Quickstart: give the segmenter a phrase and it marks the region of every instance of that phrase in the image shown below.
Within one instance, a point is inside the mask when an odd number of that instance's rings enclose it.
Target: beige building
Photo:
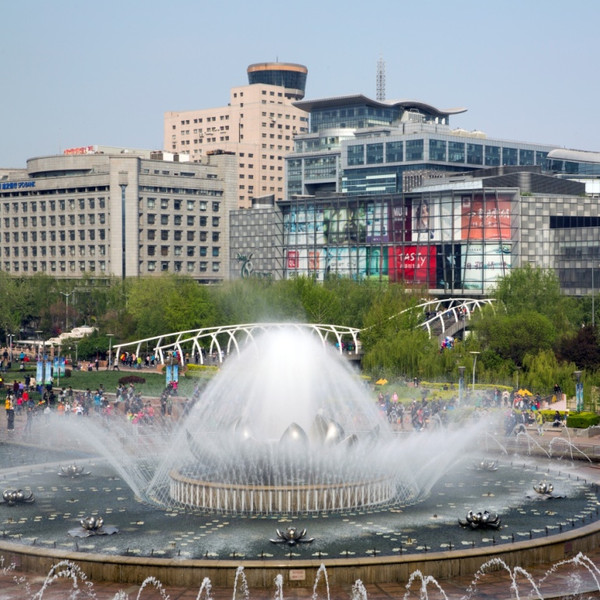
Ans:
[[[89,146],[67,150],[61,155],[33,158],[27,161],[27,169],[2,173],[0,179],[0,269],[14,275],[31,275],[41,271],[57,278],[74,279],[86,274],[96,277],[126,277],[173,272],[187,274],[202,283],[214,283],[229,279],[229,213],[236,207],[237,161],[235,156],[225,153],[203,157],[202,163],[179,162],[180,156],[158,152]]]
[[[276,202],[285,198],[285,155],[293,151],[293,139],[295,135],[308,132],[308,113],[291,104],[303,97],[307,69],[301,65],[286,63],[262,63],[248,66],[249,85],[231,88],[229,105],[217,108],[164,113],[164,150],[189,154],[192,163],[200,162],[209,152],[220,151],[234,152],[238,157],[237,198],[239,208],[250,208],[254,197],[274,195]]]

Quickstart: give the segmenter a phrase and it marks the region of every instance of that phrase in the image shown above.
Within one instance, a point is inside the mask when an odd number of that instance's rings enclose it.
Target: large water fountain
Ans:
[[[284,564],[290,579],[326,563],[333,582],[406,580],[415,569],[443,577],[475,572],[486,560],[499,555],[510,565],[561,558],[570,552],[585,551],[597,542],[598,490],[578,475],[572,463],[505,454],[502,442],[482,443],[503,427],[485,418],[421,433],[392,431],[358,374],[341,357],[314,338],[292,327],[263,336],[248,344],[238,357],[231,357],[175,429],[133,425],[123,420],[72,417],[37,423],[44,442],[64,449],[61,455],[46,454],[50,464],[43,464],[36,449],[10,447],[10,459],[23,454],[22,464],[0,472],[0,487],[34,495],[35,502],[0,508],[0,554],[16,557],[19,565],[42,571],[62,557],[75,560],[101,579],[140,581],[143,575],[159,575],[164,583],[188,581],[199,569],[217,585],[230,583],[240,563],[254,587],[268,586]],[[495,528],[459,527],[467,515],[487,512],[498,517]],[[81,523],[100,522],[116,535],[68,536]],[[551,487],[552,495],[535,493]]]

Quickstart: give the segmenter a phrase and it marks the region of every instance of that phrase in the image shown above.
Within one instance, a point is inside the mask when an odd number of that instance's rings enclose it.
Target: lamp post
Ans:
[[[475,386],[476,368],[477,356],[481,353],[478,351],[470,351],[470,354],[474,355],[473,372],[473,376],[472,389],[474,395],[475,390]]]
[[[573,373],[576,378],[576,412],[583,412],[583,384],[581,381],[581,377],[582,371],[576,371]]]
[[[463,398],[464,392],[464,375],[466,367],[464,366],[460,366],[458,367],[459,375],[459,405],[462,405]]]
[[[115,335],[111,333],[107,333],[106,335],[109,339],[109,347],[108,360],[106,369],[109,370],[111,366],[111,361],[112,361],[111,357],[112,349],[112,337]]]
[[[65,331],[68,331],[68,315],[69,301],[69,297],[74,293],[72,292],[67,293],[61,292],[59,293],[64,296],[65,296],[66,300],[66,304],[65,323]]]

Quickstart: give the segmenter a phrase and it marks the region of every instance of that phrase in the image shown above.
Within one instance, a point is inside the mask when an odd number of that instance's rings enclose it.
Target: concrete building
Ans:
[[[167,112],[164,116],[164,150],[189,154],[191,162],[200,162],[207,153],[218,151],[234,152],[237,156],[238,175],[237,198],[239,208],[250,208],[254,197],[273,195],[278,202],[286,197],[284,157],[292,151],[294,136],[308,131],[308,120],[306,112],[292,104],[303,97],[307,71],[305,66],[288,63],[261,63],[248,66],[249,85],[231,88],[228,106],[205,109]]]
[[[226,153],[204,156],[202,163],[181,162],[179,155],[148,151],[89,146],[67,150],[61,155],[33,158],[27,161],[27,170],[4,173],[0,183],[0,269],[14,275],[31,275],[41,271],[57,278],[74,279],[87,274],[97,277],[127,277],[173,272],[185,273],[202,283],[221,282],[229,277],[229,212],[236,207],[236,157]]]

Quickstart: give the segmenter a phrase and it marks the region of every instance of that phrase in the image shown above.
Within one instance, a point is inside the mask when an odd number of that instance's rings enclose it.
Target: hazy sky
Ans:
[[[308,66],[306,99],[361,93],[376,98],[376,62],[381,56],[386,62],[386,98],[421,100],[439,108],[466,107],[468,111],[451,119],[451,126],[483,130],[488,136],[511,140],[557,144],[569,148],[600,151],[600,103],[599,50],[600,0],[380,0],[373,2],[354,0],[211,0],[158,1],[154,0],[0,0],[0,64],[2,68],[0,91],[0,167],[25,167],[27,158],[58,153],[65,148],[92,144],[162,149],[163,113],[171,111],[217,107],[228,103],[230,87],[247,84],[246,68],[250,63],[270,61],[295,62]]]

